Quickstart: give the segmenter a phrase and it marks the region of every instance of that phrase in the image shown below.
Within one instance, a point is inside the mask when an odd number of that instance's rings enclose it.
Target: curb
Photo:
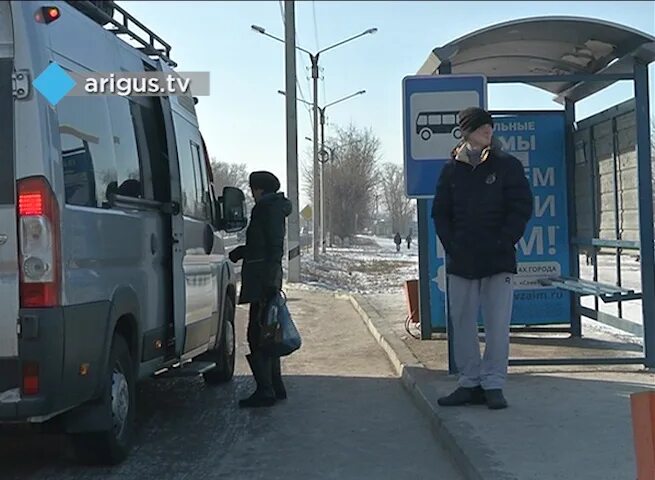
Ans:
[[[408,392],[418,408],[430,421],[433,434],[445,450],[449,453],[455,464],[468,480],[508,479],[516,478],[514,476],[500,474],[495,466],[483,460],[477,461],[467,453],[467,449],[455,434],[455,430],[447,425],[448,421],[440,413],[430,401],[428,395],[419,384],[416,373],[426,368],[401,339],[387,338],[376,326],[371,316],[378,312],[369,312],[359,303],[365,299],[359,300],[354,295],[335,295],[339,298],[349,300],[362,319],[375,339],[388,356],[404,387]],[[375,311],[374,307],[370,304],[371,310]]]

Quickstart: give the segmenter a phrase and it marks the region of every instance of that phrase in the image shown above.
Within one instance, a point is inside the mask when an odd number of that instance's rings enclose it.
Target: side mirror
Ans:
[[[245,201],[245,195],[240,189],[232,187],[225,187],[223,191],[223,196],[216,202],[220,204],[216,211],[220,213],[216,223],[218,228],[228,233],[234,233],[243,230],[247,225],[247,221]]]

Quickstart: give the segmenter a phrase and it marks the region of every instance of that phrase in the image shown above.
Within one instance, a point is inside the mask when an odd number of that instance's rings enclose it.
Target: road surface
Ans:
[[[289,305],[303,337],[303,349],[283,362],[290,399],[270,409],[243,412],[236,408],[237,399],[251,392],[252,381],[243,361],[245,312],[239,308],[239,351],[238,375],[230,385],[208,388],[200,379],[176,379],[149,381],[140,387],[138,432],[135,449],[127,462],[115,468],[93,468],[76,465],[67,455],[66,439],[54,436],[16,436],[0,440],[0,464],[3,479],[112,480],[218,479],[249,480],[264,479],[415,480],[419,479],[458,480],[462,478],[433,438],[426,420],[417,410],[395,376],[387,359],[348,303],[323,294],[291,291]]]

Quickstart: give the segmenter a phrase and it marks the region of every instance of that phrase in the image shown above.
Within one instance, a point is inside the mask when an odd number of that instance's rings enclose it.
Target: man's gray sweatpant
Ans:
[[[506,380],[509,351],[509,332],[513,303],[513,275],[508,272],[477,280],[470,280],[453,275],[448,275],[448,293],[450,313],[453,330],[453,344],[455,361],[459,372],[459,386],[470,388],[480,385],[485,389],[503,389]],[[483,358],[480,357],[480,346],[478,336],[478,319],[481,310],[485,329],[485,350]]]

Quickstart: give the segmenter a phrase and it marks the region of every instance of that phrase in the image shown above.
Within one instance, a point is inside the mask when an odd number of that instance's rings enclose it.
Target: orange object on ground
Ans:
[[[631,407],[634,439],[637,467],[637,480],[655,480],[655,391],[644,391],[646,392],[635,393],[631,395]]]
[[[411,323],[419,323],[419,293],[418,282],[417,278],[412,280],[407,280],[405,283],[405,289],[406,299],[407,303],[408,315],[411,319]]]

